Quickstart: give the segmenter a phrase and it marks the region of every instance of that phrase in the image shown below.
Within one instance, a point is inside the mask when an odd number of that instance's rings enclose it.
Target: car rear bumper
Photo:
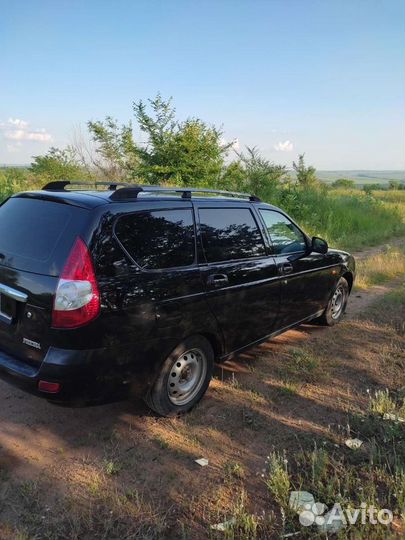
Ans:
[[[43,361],[39,366],[31,365],[0,350],[0,378],[26,391],[53,401],[66,402],[81,400],[91,400],[104,397],[109,392],[121,385],[123,381],[119,376],[110,377],[104,368],[106,355],[106,349],[70,350],[50,347]],[[38,385],[40,380],[52,383],[59,383],[60,388],[55,394],[39,390]]]

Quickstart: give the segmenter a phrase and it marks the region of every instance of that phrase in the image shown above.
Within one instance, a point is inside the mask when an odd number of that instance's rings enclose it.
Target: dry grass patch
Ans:
[[[357,268],[357,275],[355,284],[356,288],[362,289],[366,289],[371,286],[376,285],[380,285],[398,278],[405,274],[405,258],[403,249],[388,246],[386,252],[380,253],[363,260],[358,261]]]

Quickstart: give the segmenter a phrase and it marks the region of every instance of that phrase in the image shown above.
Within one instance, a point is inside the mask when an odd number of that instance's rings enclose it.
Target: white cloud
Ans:
[[[5,139],[15,141],[24,141],[47,142],[52,141],[52,137],[44,128],[40,129],[30,129],[28,122],[21,119],[15,118],[16,119],[10,117],[7,121],[0,123],[0,129],[3,133]],[[13,147],[13,144],[8,146]]]
[[[291,141],[287,140],[285,142],[281,141],[274,145],[274,149],[277,151],[287,152],[291,152],[293,149],[293,144]]]
[[[29,124],[25,121],[17,118],[15,119],[14,119],[10,117],[7,122],[9,124],[21,129],[27,129]]]
[[[47,142],[52,140],[51,135],[44,130],[38,130],[32,131],[26,130],[19,129],[15,130],[5,131],[4,135],[6,139],[11,140],[25,141],[30,141]]]

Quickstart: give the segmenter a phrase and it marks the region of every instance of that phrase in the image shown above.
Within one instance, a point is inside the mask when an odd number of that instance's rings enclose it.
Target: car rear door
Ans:
[[[269,254],[252,205],[248,203],[213,203],[208,200],[194,203],[197,209],[201,244],[200,266],[209,304],[218,321],[224,335],[226,352],[234,351],[262,338],[271,333],[279,310],[280,287],[275,260]]]
[[[114,231],[115,237],[124,251],[133,262],[126,273],[119,278],[125,299],[118,332],[139,373],[139,367],[146,370],[153,369],[185,338],[196,333],[217,334],[217,323],[208,306],[196,256],[196,242],[194,212],[191,202],[174,200],[165,202],[139,201],[123,213],[117,213]],[[117,288],[117,279],[112,287]]]
[[[278,272],[281,278],[281,297],[280,312],[277,324],[277,328],[285,328],[317,313],[325,308],[338,273],[335,257],[329,254],[312,253],[309,248],[309,240],[294,222],[282,212],[264,207],[259,207],[258,211],[262,218],[271,242],[273,253],[276,261]]]

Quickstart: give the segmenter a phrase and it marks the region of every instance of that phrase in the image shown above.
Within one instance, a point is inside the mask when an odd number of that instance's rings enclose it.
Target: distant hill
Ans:
[[[352,179],[356,184],[361,186],[365,184],[375,183],[386,184],[391,180],[401,181],[401,182],[405,183],[405,171],[397,170],[388,170],[384,171],[374,170],[344,170],[324,171],[320,170],[316,172],[319,179],[327,183],[331,183],[340,178]]]
[[[26,169],[30,168],[30,164],[25,165],[21,165],[17,164],[18,165],[6,164],[0,164],[0,169],[5,169],[9,168],[18,169]]]

